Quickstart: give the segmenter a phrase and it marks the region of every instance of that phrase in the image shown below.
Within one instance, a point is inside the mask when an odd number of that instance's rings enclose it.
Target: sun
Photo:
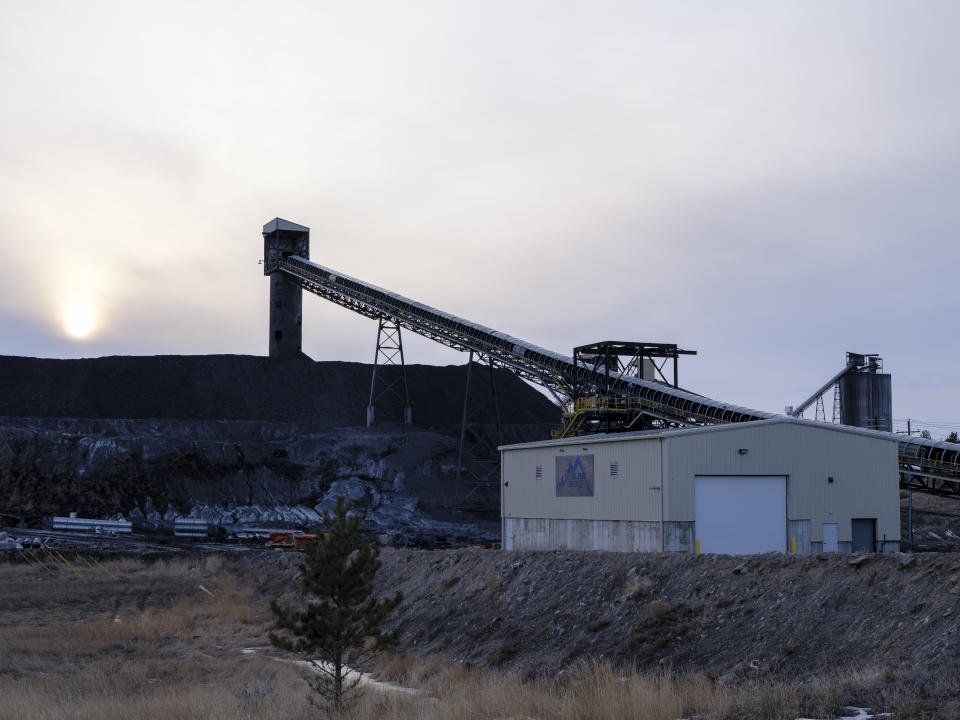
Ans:
[[[87,302],[73,299],[64,306],[62,316],[63,325],[68,335],[76,339],[84,339],[90,336],[96,328],[97,322],[97,315],[92,305]]]

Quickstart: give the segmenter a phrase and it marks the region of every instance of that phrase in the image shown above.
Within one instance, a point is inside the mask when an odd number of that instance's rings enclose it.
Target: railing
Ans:
[[[913,468],[916,473],[931,474],[939,477],[954,478],[960,479],[960,463],[928,456],[918,455],[903,452],[902,445],[899,455],[899,460],[902,465]]]
[[[717,419],[712,415],[690,408],[679,407],[670,403],[654,401],[643,397],[590,396],[577,398],[575,402],[565,403],[563,416],[567,420],[595,413],[631,414],[644,413],[669,421],[685,424],[722,424],[736,421]],[[562,430],[558,437],[568,436]]]
[[[551,439],[560,439],[573,436],[582,425],[585,419],[585,413],[577,413],[565,418],[563,425],[560,429],[551,430]]]

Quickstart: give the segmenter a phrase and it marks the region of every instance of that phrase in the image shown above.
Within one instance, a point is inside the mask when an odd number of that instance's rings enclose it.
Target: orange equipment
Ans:
[[[299,551],[303,551],[307,542],[316,540],[316,534],[306,534],[293,531],[270,531],[269,536],[268,547],[283,548],[293,549]]]

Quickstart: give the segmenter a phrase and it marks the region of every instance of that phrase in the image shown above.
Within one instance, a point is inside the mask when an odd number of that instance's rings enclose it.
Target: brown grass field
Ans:
[[[62,559],[45,556],[0,565],[0,720],[88,718],[107,720],[156,719],[282,718],[288,720],[319,716],[308,702],[304,676],[309,670],[269,648],[270,599],[286,592],[282,573],[272,561],[214,555],[159,560],[123,559],[98,561],[91,557],[69,555]],[[795,685],[757,683],[740,687],[723,685],[703,674],[685,676],[619,670],[599,661],[573,666],[560,678],[540,678],[466,667],[438,657],[415,660],[400,654],[381,658],[376,676],[418,690],[414,693],[367,689],[347,716],[353,718],[442,719],[530,718],[536,720],[615,720],[695,718],[826,718],[837,714],[852,690],[883,683],[870,671],[852,670],[843,676]],[[906,711],[901,717],[933,717]]]

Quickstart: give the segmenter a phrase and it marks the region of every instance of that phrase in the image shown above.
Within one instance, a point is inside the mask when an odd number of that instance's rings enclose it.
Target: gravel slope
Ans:
[[[555,673],[581,657],[600,656],[648,667],[663,665],[709,672],[719,678],[798,677],[845,669],[855,662],[870,668],[928,670],[956,678],[960,663],[960,555],[954,553],[883,556],[826,555],[801,557],[775,554],[742,557],[706,555],[590,553],[576,552],[521,553],[474,550],[424,551],[384,549],[378,587],[385,592],[402,591],[406,597],[396,621],[403,649],[416,655],[443,654],[453,660]]]

